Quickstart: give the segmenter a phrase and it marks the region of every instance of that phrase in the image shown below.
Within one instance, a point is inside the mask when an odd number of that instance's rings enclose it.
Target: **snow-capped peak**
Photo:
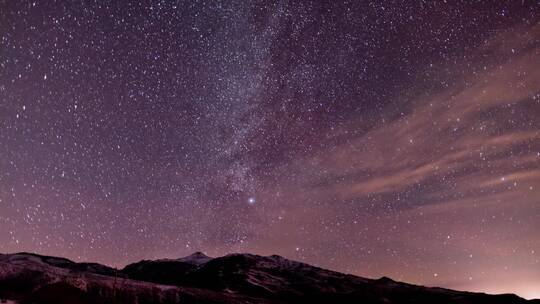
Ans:
[[[178,259],[178,261],[183,261],[181,262],[189,263],[195,265],[201,265],[211,260],[212,258],[208,256],[203,253],[198,251],[188,256]]]

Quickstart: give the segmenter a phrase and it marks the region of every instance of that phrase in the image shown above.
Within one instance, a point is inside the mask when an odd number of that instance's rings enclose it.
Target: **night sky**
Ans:
[[[525,297],[540,297],[540,4],[536,1],[379,1],[170,1],[134,3],[123,1],[42,1],[4,0],[0,2],[0,253],[27,251],[119,266],[140,260],[184,256],[200,250],[213,257],[235,252],[278,255],[335,270],[373,278],[384,276],[413,283],[495,293],[513,292]]]

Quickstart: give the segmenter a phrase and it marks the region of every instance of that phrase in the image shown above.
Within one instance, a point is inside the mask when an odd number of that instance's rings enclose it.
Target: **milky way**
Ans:
[[[28,251],[120,266],[136,260],[183,256],[199,250],[213,256],[237,252],[280,255],[327,268],[369,277],[386,276],[413,283],[492,292],[514,292],[526,297],[540,297],[540,7],[536,1],[451,2],[283,1],[172,1],[132,3],[125,1],[13,1],[0,1],[0,252]]]

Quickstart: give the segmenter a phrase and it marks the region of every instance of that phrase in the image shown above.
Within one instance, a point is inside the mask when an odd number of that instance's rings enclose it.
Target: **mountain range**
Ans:
[[[0,254],[0,303],[78,304],[83,303],[135,303],[139,304],[154,303],[160,304],[179,303],[323,303],[411,304],[448,304],[453,303],[474,304],[478,303],[495,304],[540,304],[540,300],[526,300],[513,294],[493,295],[414,285],[395,281],[389,278],[370,279],[323,269],[276,255],[262,256],[251,254],[232,254],[212,259],[199,251],[189,256],[177,259],[145,260],[130,264],[121,270],[95,263],[77,263],[64,258],[39,255],[30,253]]]

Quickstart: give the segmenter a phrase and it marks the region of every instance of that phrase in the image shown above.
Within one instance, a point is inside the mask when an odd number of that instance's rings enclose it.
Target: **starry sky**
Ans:
[[[184,256],[200,250],[214,257],[234,252],[276,254],[339,271],[375,278],[386,276],[413,283],[495,293],[512,292],[528,298],[540,296],[540,4],[536,1],[231,1],[4,1],[0,1],[0,252],[29,251],[121,267],[137,260]]]

